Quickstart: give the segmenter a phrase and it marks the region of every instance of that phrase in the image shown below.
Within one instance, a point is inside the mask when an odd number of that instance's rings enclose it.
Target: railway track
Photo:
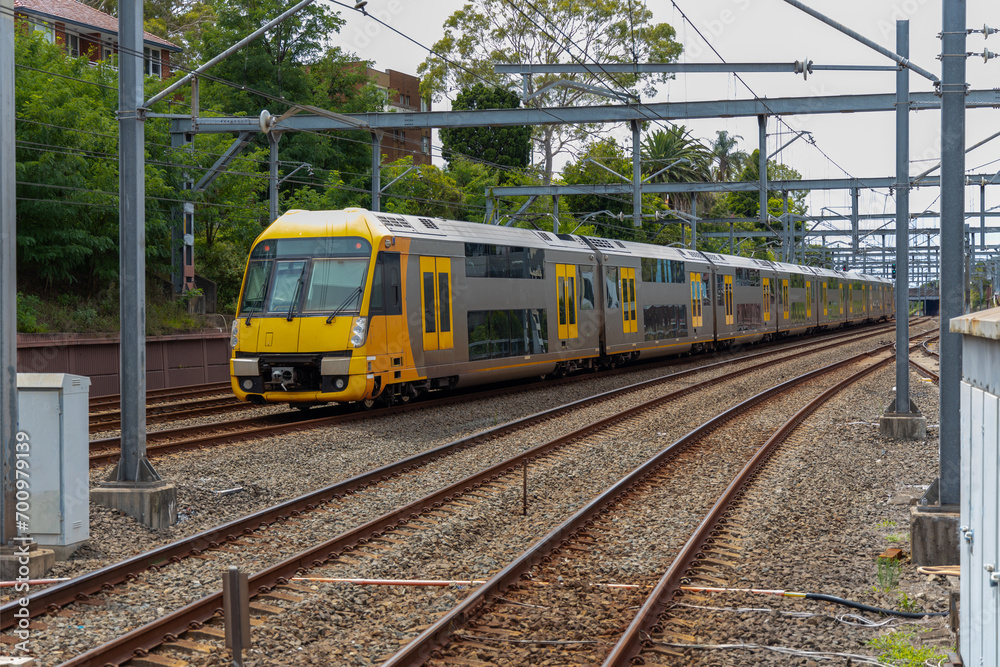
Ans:
[[[384,663],[384,667],[411,665],[477,665],[503,658],[506,664],[578,664],[629,665],[644,650],[654,653],[661,649],[645,640],[661,638],[660,613],[685,580],[695,585],[717,585],[721,576],[715,571],[731,567],[731,547],[739,538],[728,531],[724,519],[762,464],[797,425],[836,392],[892,361],[891,345],[874,354],[863,354],[803,375],[765,391],[718,415],[648,460],[531,547]],[[837,383],[795,411],[782,396],[802,393],[807,383],[836,376]],[[791,415],[768,437],[760,428],[759,410]],[[630,563],[638,545],[655,545],[656,558]],[[727,485],[723,481],[734,462],[740,471]],[[665,563],[669,566],[659,580],[649,577]],[[760,435],[748,442],[745,436],[756,429]],[[677,539],[691,528],[695,529],[688,540]]]
[[[195,404],[189,402],[164,404],[155,404],[147,406],[146,413],[146,423],[164,423],[203,416],[242,411],[256,407],[251,404],[240,401],[231,395],[223,398],[200,400]],[[120,411],[91,414],[89,420],[91,434],[117,430],[121,428]]]
[[[578,375],[564,378],[529,384],[519,384],[473,392],[450,394],[428,401],[358,412],[351,406],[329,406],[305,413],[296,411],[246,419],[239,419],[147,432],[147,456],[151,457],[271,435],[335,426],[382,416],[463,403],[467,401],[496,397],[504,393],[516,393],[540,387],[553,387],[578,381]],[[120,437],[110,437],[90,441],[90,463],[91,467],[112,464],[120,457]],[[775,355],[822,345],[824,340],[811,339],[777,350],[769,348],[754,354],[736,358],[734,362]],[[881,335],[890,327],[891,323],[872,330],[835,335],[830,340],[844,344]],[[632,372],[632,367],[606,372],[605,376]],[[676,359],[663,364],[668,366],[676,364]]]
[[[147,405],[154,405],[160,403],[173,402],[181,400],[217,395],[231,390],[231,383],[228,381],[222,382],[186,386],[163,389],[147,390]],[[89,408],[91,413],[120,410],[120,395],[108,395],[110,396],[92,397],[89,402]]]
[[[259,537],[241,537],[247,532],[273,521],[272,526],[283,523],[281,517],[290,517],[305,511],[310,507],[321,507],[330,500],[325,500],[316,493],[256,515],[243,522],[237,522],[200,535],[185,544],[178,544],[139,557],[113,571],[108,568],[91,576],[69,582],[72,586],[62,585],[33,596],[32,609],[60,608],[55,601],[61,594],[66,601],[83,599],[107,585],[117,577],[126,577],[153,563],[164,563],[168,561],[181,559],[192,553],[204,557],[215,557],[210,554],[198,553],[203,549],[210,549],[213,542],[224,549],[243,548],[238,545],[258,541]],[[404,508],[396,513],[393,518],[383,517],[368,524],[361,533],[342,536],[315,549],[309,554],[297,557],[291,565],[285,564],[283,569],[276,566],[269,568],[264,579],[255,579],[251,589],[260,587],[262,581],[272,581],[271,586],[279,585],[301,567],[308,567],[311,561],[321,557],[327,557],[338,548],[338,543],[344,550],[368,538],[363,536],[364,531],[377,533],[392,525],[408,522],[407,517],[415,511],[411,508]],[[326,490],[327,498],[346,497],[358,493],[374,484],[383,484],[406,469],[421,464],[413,459],[349,481]],[[125,645],[124,655],[132,655],[135,650],[143,651],[143,642],[148,645],[152,636],[155,644],[162,640],[164,631],[169,637],[187,627],[198,614],[203,620],[194,622],[201,623],[205,621],[204,611],[180,610],[162,620],[167,626],[160,626],[146,631],[140,644]],[[282,596],[295,596],[294,587],[286,588],[277,591],[278,599]],[[103,664],[110,659],[105,655],[96,662],[77,662],[72,664]],[[445,454],[442,447],[440,451],[430,452],[426,457],[431,458]],[[519,465],[515,459],[504,464],[508,470]],[[434,501],[425,498],[421,503],[432,505]],[[498,433],[512,426],[507,425],[497,430]],[[744,369],[736,374],[745,374],[749,371]],[[675,393],[687,392],[692,388],[688,388]],[[492,471],[487,477],[500,474]],[[536,457],[542,455],[537,453],[527,455]],[[207,605],[216,604],[212,600],[208,600]],[[695,371],[689,371],[678,375],[686,375]],[[204,634],[212,635],[207,629]],[[169,626],[172,630],[163,630]],[[488,480],[484,486],[489,486]]]

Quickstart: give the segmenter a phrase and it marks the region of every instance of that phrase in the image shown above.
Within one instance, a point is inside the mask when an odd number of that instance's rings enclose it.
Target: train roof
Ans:
[[[710,263],[722,267],[734,267],[804,273],[847,280],[863,280],[891,284],[893,280],[865,274],[798,265],[762,259],[728,255],[671,246],[660,246],[629,241],[551,232],[430,217],[370,211],[362,208],[350,208],[342,210],[321,211],[289,210],[265,233],[269,236],[281,235],[281,227],[286,226],[295,230],[297,235],[312,233],[330,234],[334,225],[342,225],[346,222],[363,218],[374,231],[410,238],[441,239],[467,243],[492,244],[542,248],[557,248],[568,251],[594,252],[588,242],[605,254],[652,257]]]
[[[436,238],[467,243],[490,244],[544,248],[556,248],[573,251],[594,252],[579,235],[566,234],[487,224],[428,217],[366,211],[357,209],[365,214],[369,222],[383,226],[387,233],[410,238]]]

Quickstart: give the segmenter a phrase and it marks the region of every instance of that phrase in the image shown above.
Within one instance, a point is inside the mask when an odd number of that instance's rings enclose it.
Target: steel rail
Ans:
[[[180,419],[226,412],[251,409],[256,406],[240,401],[232,396],[222,398],[205,400],[194,403],[190,402],[161,405],[147,405],[147,423],[159,423],[173,421]],[[115,430],[120,427],[120,411],[116,410],[103,413],[90,414],[89,425],[91,433]]]
[[[931,370],[912,359],[909,359],[909,364],[919,373],[932,380],[935,385],[939,384],[940,379],[938,373]]]
[[[891,350],[892,345],[888,344],[870,352],[866,352],[804,374],[763,391],[714,417],[662,450],[600,495],[559,526],[533,544],[528,550],[478,588],[416,638],[384,663],[381,667],[396,667],[421,665],[433,656],[433,652],[445,644],[457,629],[468,624],[488,602],[490,598],[502,594],[505,589],[514,585],[524,577],[553,550],[569,541],[583,528],[602,514],[663,465],[676,453],[688,447],[729,420],[773,396],[784,392],[798,385],[877,354]]]
[[[684,378],[700,372],[775,354],[773,350],[742,356],[708,365],[677,372],[599,394],[540,412],[437,447],[279,504],[175,542],[40,591],[29,597],[29,609],[33,617],[59,608],[121,582],[136,574],[157,564],[177,560],[224,542],[234,540],[242,535],[359,490],[483,441],[522,429],[573,410],[637,390]],[[860,337],[849,337],[846,341],[835,339],[828,345],[782,357],[782,361],[798,358],[812,353],[855,342]],[[15,605],[11,603],[0,607],[0,630],[13,626]],[[745,369],[714,378],[706,382],[718,382],[746,373]],[[815,345],[816,341],[788,347],[785,351]],[[367,418],[373,412],[350,415],[356,419]],[[873,332],[860,338],[872,337],[883,332]],[[693,391],[705,383],[685,388]]]
[[[611,416],[538,446],[406,505],[258,573],[250,577],[250,589],[259,592],[286,582],[298,573],[319,565],[413,519],[504,475],[515,473],[528,462],[581,437],[640,412],[711,385],[745,374],[747,370],[741,369],[678,390]],[[90,665],[120,664],[206,622],[214,616],[221,605],[221,591],[190,604],[158,620],[136,629],[115,640],[64,663],[63,667]],[[408,469],[418,459],[440,455],[454,443],[357,477],[328,489],[338,488],[339,495],[348,494]],[[487,438],[494,434],[516,429],[519,424],[561,411],[566,405],[489,430],[470,439]],[[309,494],[296,500],[296,505],[305,509],[328,501]],[[568,406],[588,404],[601,397],[627,391],[627,387],[572,403]],[[275,515],[276,507],[254,515],[247,524],[254,526],[264,512]],[[664,377],[674,378],[702,371],[705,367],[681,372]],[[230,525],[230,539],[238,538],[238,521]],[[665,379],[656,378],[630,387],[650,386]],[[291,502],[280,506],[283,517],[289,515]],[[91,576],[91,586],[100,587],[98,576]],[[732,360],[711,365],[732,364]],[[152,552],[135,558],[151,557]],[[806,378],[819,372],[815,371],[802,377]]]
[[[705,518],[674,559],[667,571],[658,582],[637,614],[604,661],[601,667],[621,667],[634,664],[633,660],[640,653],[644,643],[669,601],[679,588],[683,579],[711,538],[721,519],[735,504],[756,473],[760,470],[780,443],[784,441],[805,419],[837,393],[871,373],[888,365],[896,356],[892,355],[867,367],[829,388],[797,412],[777,430],[749,461],[723,493]]]
[[[147,391],[147,401],[159,403],[177,397],[197,397],[209,395],[215,395],[231,389],[231,382],[222,382],[158,389]],[[120,394],[92,397],[89,401],[90,411],[99,408],[116,409],[120,404]]]
[[[160,430],[147,433],[147,458],[155,456],[220,444],[239,442],[249,438],[262,437],[342,424],[387,415],[395,415],[410,411],[439,407],[475,400],[496,398],[499,390],[493,389],[436,398],[433,402],[419,402],[360,412],[342,412],[351,409],[340,406],[330,406],[321,410],[340,411],[336,414],[313,418],[300,414],[286,413],[249,419],[240,419]],[[120,456],[120,437],[91,440],[90,467],[113,464]],[[841,345],[881,335],[884,331],[876,330],[857,335],[855,331],[832,339]],[[690,370],[694,372],[724,364],[775,354],[776,350],[770,348],[756,353]],[[544,381],[546,387],[576,382],[580,375]],[[820,345],[824,342],[811,339],[779,350],[785,351]],[[502,391],[517,392],[536,387],[541,383],[529,385],[519,384]],[[606,372],[605,377],[634,370],[634,366]],[[218,431],[201,436],[208,428]],[[664,365],[672,365],[677,360],[671,360]],[[672,375],[665,377],[675,378],[680,376]],[[166,440],[165,444],[155,444]]]

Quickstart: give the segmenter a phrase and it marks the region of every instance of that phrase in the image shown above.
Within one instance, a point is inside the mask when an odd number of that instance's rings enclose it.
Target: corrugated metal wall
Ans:
[[[961,385],[961,528],[960,545],[961,563],[960,652],[965,665],[1000,665],[1000,395],[1000,340],[993,335],[982,335],[991,329],[982,327],[982,316],[993,313],[1000,317],[1000,310],[953,319],[950,327],[955,331],[957,322],[963,319],[963,381]]]
[[[90,396],[100,396],[119,393],[119,343],[117,338],[103,338],[81,335],[51,334],[18,334],[18,372],[49,373],[67,373],[86,376],[91,379]],[[224,381],[228,380],[229,335],[221,330],[147,338],[146,357],[147,389],[155,389]]]

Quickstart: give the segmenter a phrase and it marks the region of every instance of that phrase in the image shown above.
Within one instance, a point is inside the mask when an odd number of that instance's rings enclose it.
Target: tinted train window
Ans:
[[[545,309],[522,309],[514,310],[470,311],[468,317],[469,360],[476,360],[500,358],[543,353],[548,351],[547,317]]]
[[[760,270],[756,269],[741,268],[737,268],[735,272],[735,279],[734,281],[737,286],[747,286],[756,287],[761,285],[761,281]]]
[[[593,269],[581,267],[580,294],[580,310],[594,310],[596,301],[594,283],[594,274]]]
[[[544,251],[540,249],[489,244],[465,243],[466,277],[512,278],[519,279],[542,279],[544,275]]]
[[[687,327],[687,305],[655,305],[644,307],[644,340],[651,341],[684,337],[688,336]]]
[[[801,274],[790,274],[789,285],[793,288],[805,288],[805,276]]]
[[[649,283],[655,282],[664,283],[684,283],[685,279],[684,262],[679,260],[672,260],[649,258],[641,258],[642,274],[642,281]]]

